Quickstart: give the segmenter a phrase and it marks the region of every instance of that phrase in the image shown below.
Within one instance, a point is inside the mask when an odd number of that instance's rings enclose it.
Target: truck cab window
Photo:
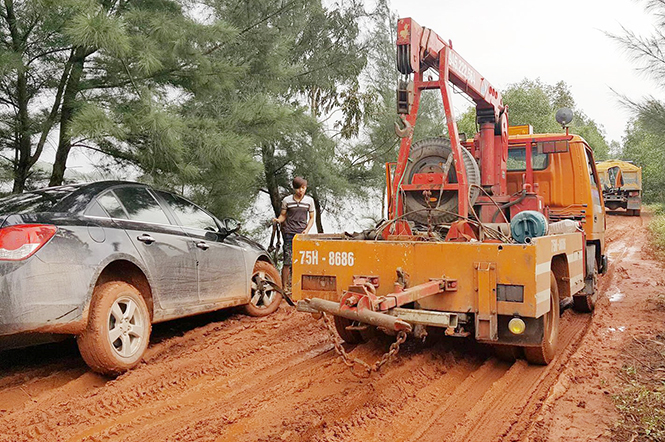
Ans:
[[[508,149],[507,171],[522,171],[526,170],[526,147],[515,147]],[[539,153],[535,147],[532,150],[532,166],[533,170],[542,170],[546,169],[549,163],[549,155],[545,153]]]

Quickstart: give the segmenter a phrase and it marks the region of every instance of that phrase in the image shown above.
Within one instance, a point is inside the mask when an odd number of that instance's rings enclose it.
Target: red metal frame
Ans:
[[[400,219],[404,214],[403,202],[400,201],[401,192],[425,190],[456,190],[458,194],[458,212],[461,217],[469,217],[469,185],[462,155],[462,149],[455,119],[452,97],[451,83],[460,89],[475,101],[477,110],[485,110],[485,118],[493,119],[493,123],[481,123],[481,133],[476,142],[482,159],[481,184],[493,190],[495,194],[505,195],[506,190],[505,163],[507,155],[507,123],[501,95],[485,78],[452,49],[452,43],[447,43],[431,30],[420,26],[411,17],[398,20],[398,53],[408,53],[409,70],[413,73],[413,101],[404,122],[411,127],[415,126],[422,91],[428,89],[439,89],[441,93],[455,166],[457,183],[446,183],[446,176],[425,183],[421,176],[412,183],[402,183],[413,139],[413,131],[409,131],[401,141],[397,164],[390,189],[389,218],[395,220],[393,234],[411,234],[408,224]],[[431,68],[438,72],[438,81],[423,80],[424,72]],[[502,133],[495,136],[495,127],[499,127]]]

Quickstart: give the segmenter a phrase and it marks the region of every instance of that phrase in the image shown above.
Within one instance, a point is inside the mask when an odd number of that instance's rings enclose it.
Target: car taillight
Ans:
[[[3,228],[0,229],[0,260],[16,261],[26,259],[32,255],[52,238],[57,231],[57,227],[52,225],[31,224],[27,225],[16,225]]]

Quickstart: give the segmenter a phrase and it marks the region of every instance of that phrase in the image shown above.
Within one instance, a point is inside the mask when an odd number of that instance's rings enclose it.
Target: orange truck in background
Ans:
[[[642,172],[641,168],[629,162],[618,160],[609,160],[597,163],[597,167],[602,185],[605,205],[609,210],[625,209],[628,214],[635,216],[640,216],[641,211],[642,189]]]
[[[398,112],[402,123],[396,132],[402,138],[397,162],[386,164],[388,219],[374,228],[356,235],[296,235],[293,244],[293,295],[299,311],[333,316],[337,333],[347,342],[358,343],[367,339],[377,329],[396,335],[398,344],[411,335],[423,340],[433,328],[443,329],[447,336],[473,339],[492,345],[500,356],[510,358],[523,357],[534,364],[547,364],[556,356],[561,310],[570,307],[586,313],[594,310],[598,274],[605,270],[604,241],[605,215],[599,178],[590,146],[581,137],[567,133],[534,134],[528,126],[509,128],[507,110],[498,91],[435,33],[407,18],[398,21],[397,66],[404,77],[398,85]],[[413,141],[413,128],[416,123],[421,91],[438,88],[442,95],[449,137]],[[458,135],[451,99],[453,86],[461,90],[475,102],[479,133],[466,141]],[[564,127],[573,117],[569,110],[556,118]],[[423,75],[429,69],[436,75]]]

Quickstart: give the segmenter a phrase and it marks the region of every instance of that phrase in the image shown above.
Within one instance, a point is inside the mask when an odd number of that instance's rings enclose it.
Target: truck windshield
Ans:
[[[507,168],[508,171],[522,171],[526,170],[526,147],[512,147],[508,149]],[[549,165],[549,155],[545,153],[539,153],[535,147],[532,150],[532,166],[533,170],[544,170]]]
[[[636,184],[638,183],[638,178],[636,173],[628,172],[624,172],[623,176],[624,180],[625,183]]]

